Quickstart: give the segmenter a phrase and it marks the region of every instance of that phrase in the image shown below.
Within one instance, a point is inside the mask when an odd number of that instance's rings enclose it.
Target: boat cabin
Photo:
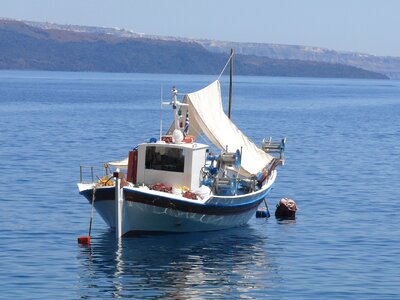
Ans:
[[[158,183],[162,183],[171,186],[185,186],[192,190],[199,188],[201,184],[201,170],[205,164],[208,146],[204,144],[196,143],[166,143],[161,141],[154,143],[144,143],[138,145],[137,154],[136,182],[151,185]]]

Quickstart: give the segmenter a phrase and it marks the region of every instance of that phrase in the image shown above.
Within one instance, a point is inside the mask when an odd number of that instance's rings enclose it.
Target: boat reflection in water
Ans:
[[[280,281],[276,266],[270,259],[264,245],[268,242],[266,236],[257,236],[258,233],[249,226],[237,228],[213,233],[173,234],[154,236],[145,236],[129,239],[123,239],[119,244],[115,242],[114,231],[106,232],[99,237],[94,239],[91,248],[81,248],[78,256],[79,272],[79,298],[131,297],[140,298],[170,298],[179,299],[229,296],[234,298],[243,293],[247,296],[259,298],[268,294],[268,288]]]

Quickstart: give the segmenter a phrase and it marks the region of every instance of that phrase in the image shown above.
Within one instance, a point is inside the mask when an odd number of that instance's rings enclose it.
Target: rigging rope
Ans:
[[[229,57],[228,60],[225,65],[217,79],[218,81],[224,72],[229,63],[233,56],[233,52]]]

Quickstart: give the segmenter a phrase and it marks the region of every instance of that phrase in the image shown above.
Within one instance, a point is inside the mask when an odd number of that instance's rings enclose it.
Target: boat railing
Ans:
[[[87,166],[81,165],[80,168],[80,183],[94,183],[98,181],[99,179],[110,175],[111,173],[110,167],[106,164],[107,165],[99,166]],[[89,180],[86,178],[90,178]]]

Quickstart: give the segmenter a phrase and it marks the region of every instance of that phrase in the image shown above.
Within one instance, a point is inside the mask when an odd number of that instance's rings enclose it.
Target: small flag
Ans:
[[[187,136],[189,129],[189,115],[187,111],[186,116],[185,124],[184,128],[183,133],[185,137]]]

